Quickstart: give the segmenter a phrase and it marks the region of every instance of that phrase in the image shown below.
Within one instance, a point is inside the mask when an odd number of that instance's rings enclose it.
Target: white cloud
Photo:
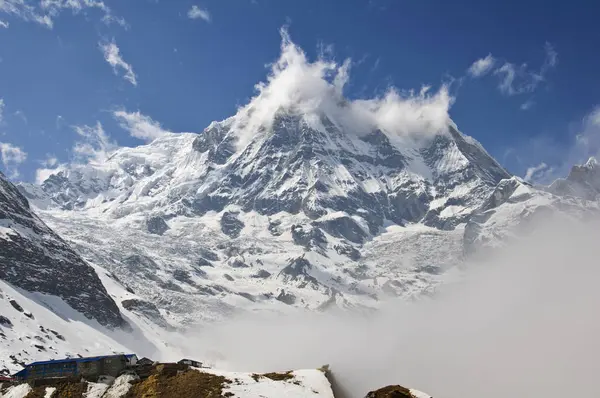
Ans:
[[[27,159],[27,153],[20,148],[13,145],[9,143],[0,142],[0,154],[2,158],[2,162],[6,170],[8,171],[11,178],[15,178],[19,176],[18,167],[23,162]]]
[[[524,180],[529,182],[530,181],[534,180],[536,176],[539,176],[539,174],[548,169],[548,165],[543,162],[539,164],[539,165],[531,167],[528,168],[525,175]]]
[[[545,59],[539,71],[531,70],[526,63],[519,66],[507,61],[501,66],[494,71],[494,74],[499,77],[500,81],[498,88],[504,94],[510,96],[534,92],[542,82],[546,81],[546,75],[549,70],[557,65],[558,59],[557,53],[549,43],[545,44]]]
[[[240,134],[240,145],[244,145],[261,127],[269,127],[278,109],[284,109],[304,115],[319,128],[321,114],[327,115],[331,121],[348,132],[359,134],[369,133],[375,129],[380,129],[390,137],[401,139],[427,137],[446,130],[450,121],[448,111],[454,99],[449,93],[448,88],[445,84],[436,93],[431,93],[431,88],[426,86],[417,91],[399,91],[391,86],[384,95],[365,99],[349,100],[343,96],[344,87],[348,81],[351,64],[349,60],[340,65],[333,61],[320,58],[313,62],[309,61],[302,49],[292,42],[286,29],[282,28],[281,54],[278,60],[271,65],[271,69],[266,81],[256,85],[257,95],[246,106],[239,110],[235,118],[237,124],[236,129]]]
[[[479,59],[472,64],[467,71],[470,76],[474,78],[481,77],[489,73],[495,64],[496,60],[490,52],[486,57]]]
[[[62,171],[66,169],[66,167],[62,165],[52,168],[42,168],[36,169],[35,178],[35,183],[37,184],[41,184],[45,181],[51,176],[57,174]]]
[[[35,179],[36,184],[41,184],[52,175],[56,174],[66,169],[68,165],[59,163],[57,157],[51,154],[47,154],[47,158],[38,162],[43,166],[43,167],[36,170]]]
[[[3,120],[4,116],[4,112],[5,104],[4,99],[0,98],[0,124]]]
[[[107,63],[112,66],[114,72],[117,76],[119,73],[119,69],[121,69],[125,72],[123,78],[131,83],[132,85],[137,86],[137,77],[134,72],[132,66],[126,62],[125,62],[120,53],[120,50],[114,41],[107,43],[99,43],[99,46],[104,55],[104,57]]]
[[[90,126],[86,125],[73,127],[75,131],[82,139],[74,144],[73,151],[77,161],[88,162],[88,161],[101,163],[107,160],[112,153],[118,148],[118,146],[105,132],[100,122],[97,122],[95,126]]]
[[[0,28],[9,28],[9,22],[1,20],[0,21]]]
[[[123,26],[125,25],[125,21],[121,18],[113,16],[111,9],[102,1],[94,0],[41,0],[37,1],[27,0],[0,0],[0,11],[27,21],[38,23],[48,28],[54,27],[54,20],[64,11],[70,11],[74,14],[94,9],[99,10],[103,15],[102,20],[107,24],[115,22]]]
[[[211,16],[208,10],[204,9],[201,8],[196,5],[193,5],[187,14],[189,19],[201,19],[207,22],[211,22]]]
[[[155,121],[148,116],[142,114],[138,111],[129,113],[123,110],[114,112],[114,117],[118,120],[121,127],[130,133],[131,136],[137,138],[147,141],[151,141],[169,132],[164,130],[159,123]]]
[[[54,155],[48,154],[46,159],[39,162],[45,167],[54,167],[58,165],[58,160]]]

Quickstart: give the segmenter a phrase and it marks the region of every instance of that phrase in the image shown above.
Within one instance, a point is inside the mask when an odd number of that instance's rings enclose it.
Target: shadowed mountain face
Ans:
[[[32,212],[26,199],[13,184],[8,181],[4,175],[0,174],[0,279],[24,290],[58,296],[76,310],[106,326],[113,327],[123,327],[125,323],[116,304],[108,294],[94,270],[55,233]]]

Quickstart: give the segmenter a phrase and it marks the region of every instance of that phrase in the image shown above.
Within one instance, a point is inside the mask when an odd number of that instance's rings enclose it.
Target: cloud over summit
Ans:
[[[334,123],[347,132],[358,134],[366,134],[378,128],[391,137],[406,139],[416,139],[445,131],[450,123],[449,110],[454,100],[445,84],[435,92],[428,85],[416,90],[402,91],[390,86],[384,95],[369,98],[349,99],[344,96],[344,89],[349,80],[352,62],[348,59],[341,63],[328,59],[323,55],[311,62],[303,50],[291,40],[288,30],[284,27],[280,31],[282,39],[279,58],[271,65],[266,80],[256,85],[257,94],[245,107],[241,108],[236,116],[238,128],[250,136],[261,127],[269,128],[277,111],[283,109],[301,114],[319,128],[320,115],[325,115]]]

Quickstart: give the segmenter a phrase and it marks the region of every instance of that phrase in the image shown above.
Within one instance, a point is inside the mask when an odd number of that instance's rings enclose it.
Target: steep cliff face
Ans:
[[[89,318],[97,320],[100,324],[111,327],[118,327],[126,325],[117,306],[107,292],[93,268],[89,265],[62,239],[33,213],[27,200],[12,183],[8,181],[4,175],[0,174],[0,278],[19,288],[32,292],[36,292],[59,297],[75,309]]]

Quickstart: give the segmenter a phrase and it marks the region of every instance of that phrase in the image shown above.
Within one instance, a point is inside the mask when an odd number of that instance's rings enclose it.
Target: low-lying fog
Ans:
[[[461,281],[445,285],[433,299],[424,299],[415,303],[387,302],[378,313],[369,315],[299,313],[292,316],[250,316],[233,319],[190,337],[193,343],[192,353],[200,358],[218,351],[226,361],[222,364],[233,370],[266,371],[316,367],[329,363],[336,379],[351,397],[362,397],[370,390],[389,384],[400,384],[426,392],[437,398],[494,398],[519,397],[527,398],[600,397],[600,385],[597,381],[600,369],[600,224],[590,223],[585,225],[546,225],[533,236],[519,241],[490,258],[465,264]]]

